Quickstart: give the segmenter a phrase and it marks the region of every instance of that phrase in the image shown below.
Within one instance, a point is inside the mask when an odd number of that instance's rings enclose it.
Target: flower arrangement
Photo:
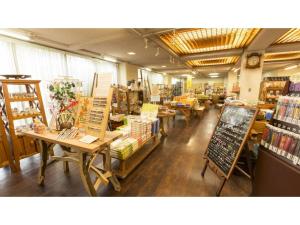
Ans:
[[[77,80],[68,78],[62,79],[57,79],[49,83],[48,88],[50,95],[51,102],[50,103],[50,111],[53,117],[50,123],[56,123],[56,129],[60,130],[63,129],[62,125],[67,123],[69,127],[71,122],[73,126],[75,118],[75,113],[76,105],[78,104],[77,99],[78,95],[80,95],[82,86],[81,82]],[[65,118],[68,118],[68,121],[65,121]],[[69,116],[65,115],[69,114]]]

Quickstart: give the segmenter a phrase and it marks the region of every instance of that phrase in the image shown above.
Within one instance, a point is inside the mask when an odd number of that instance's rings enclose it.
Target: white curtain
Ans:
[[[155,73],[153,73],[151,77],[152,83],[153,84],[164,84],[164,79],[163,75]]]
[[[112,84],[118,84],[117,75],[117,64],[104,61],[97,61],[96,64],[96,72],[100,74],[100,73],[111,74],[112,78]]]
[[[90,95],[91,91],[94,72],[111,74],[113,83],[117,84],[117,74],[118,72],[116,63],[109,62],[100,60],[96,60],[91,58],[69,53],[46,47],[6,38],[7,39],[0,39],[0,74],[27,74],[32,76],[32,79],[36,79],[41,80],[40,87],[42,91],[43,102],[46,110],[47,119],[50,120],[50,113],[48,109],[49,97],[49,93],[47,88],[48,82],[62,76],[71,76],[82,81],[83,85],[83,91],[85,95]],[[20,91],[19,87],[15,86],[10,87],[10,91]],[[21,107],[21,105],[16,103],[15,107]]]
[[[91,92],[92,84],[94,73],[96,72],[96,68],[95,64],[92,60],[86,59],[88,58],[73,55],[67,54],[67,65],[68,75],[73,77],[74,78],[81,80],[83,85],[83,89],[84,95],[90,96]]]
[[[41,48],[33,47],[29,45],[16,44],[16,57],[18,65],[18,69],[20,74],[27,74],[31,75],[32,79],[41,80],[40,87],[47,118],[49,121],[51,117],[48,105],[50,100],[49,99],[49,93],[47,87],[50,81],[60,76],[66,76],[66,67],[63,53],[56,51],[52,51],[48,48]]]
[[[12,47],[12,44],[8,42],[5,42],[0,40],[0,74],[15,74],[16,72],[16,68],[14,62]]]

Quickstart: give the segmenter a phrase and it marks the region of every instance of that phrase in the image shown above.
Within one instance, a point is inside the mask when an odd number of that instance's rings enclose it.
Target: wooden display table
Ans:
[[[184,106],[185,105],[181,106],[171,106],[171,109],[179,111],[183,114],[187,125],[188,125],[191,118],[192,112],[192,107],[188,106]]]
[[[110,181],[116,191],[120,191],[121,188],[119,182],[113,173],[111,167],[110,144],[112,142],[121,136],[121,134],[117,132],[106,132],[105,138],[103,142],[99,140],[93,143],[89,144],[82,143],[78,140],[84,135],[80,135],[75,139],[57,139],[58,133],[53,133],[47,132],[44,134],[38,134],[31,131],[26,131],[24,135],[38,140],[41,150],[41,164],[39,178],[39,184],[42,185],[44,184],[45,176],[45,172],[49,156],[49,152],[55,144],[62,146],[64,152],[64,156],[51,156],[52,159],[64,161],[65,172],[69,171],[68,170],[68,162],[73,162],[78,164],[80,172],[81,179],[83,183],[86,190],[90,196],[97,196],[96,192],[101,183],[107,185]],[[99,154],[103,154],[103,168],[99,168],[99,167],[93,164],[94,161]],[[90,175],[91,170],[96,175],[96,179],[94,183],[92,183]]]
[[[119,161],[114,164],[114,169],[115,173],[118,177],[123,179],[127,177],[149,154],[160,144],[160,139],[156,136],[158,135],[154,135],[149,139],[141,146],[131,155],[128,158],[124,159],[120,159],[116,157],[112,157],[118,160],[116,161]]]
[[[175,120],[176,112],[172,113],[173,112],[159,112],[157,115],[158,119],[159,117],[160,123],[160,132],[163,137],[166,137],[167,135],[167,134],[164,127],[165,127],[165,122],[164,118],[167,118],[167,125],[169,124],[168,121],[169,123],[169,118],[173,117],[173,122],[175,125]]]

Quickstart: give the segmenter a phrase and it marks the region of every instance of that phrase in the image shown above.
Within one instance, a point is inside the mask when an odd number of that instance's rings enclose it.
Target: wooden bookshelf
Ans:
[[[42,113],[37,113],[33,114],[25,115],[17,116],[13,116],[12,119],[15,120],[25,119],[30,118],[34,118],[42,115],[40,114]]]
[[[31,101],[35,101],[39,99],[37,98],[10,98],[10,102],[18,102]]]
[[[8,139],[10,143],[10,151],[14,161],[14,166],[16,170],[20,170],[20,159],[35,154],[39,152],[37,145],[33,139],[24,138],[16,134],[14,121],[18,120],[34,118],[39,118],[47,127],[47,122],[44,108],[41,93],[39,84],[41,80],[13,79],[1,79],[0,81],[2,85],[0,88],[0,96],[3,100],[0,105],[2,109],[3,114],[2,119],[6,130],[9,135]],[[36,109],[39,113],[16,116],[13,115],[12,103],[17,102],[23,102],[28,101],[29,106]],[[26,93],[30,93],[34,95],[34,97],[15,98],[11,98],[9,90],[9,86],[13,85],[17,85],[24,88],[25,86]]]

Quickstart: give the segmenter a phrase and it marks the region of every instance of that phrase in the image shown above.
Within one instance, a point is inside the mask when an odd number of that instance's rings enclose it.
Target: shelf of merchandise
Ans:
[[[160,140],[157,135],[154,135],[150,138],[132,154],[130,155],[125,159],[120,159],[116,156],[112,156],[112,158],[116,159],[114,165],[113,164],[115,175],[122,179],[123,179],[127,177],[147,156],[160,144]]]
[[[2,119],[4,123],[4,127],[9,134],[8,139],[10,143],[10,151],[14,161],[14,166],[17,171],[20,170],[20,159],[35,154],[39,152],[37,143],[32,139],[21,136],[16,134],[15,126],[14,121],[24,119],[35,118],[39,118],[47,127],[47,122],[44,108],[41,93],[39,84],[41,80],[19,79],[1,79],[0,82],[2,84],[0,88],[0,96],[3,100],[0,104],[3,114]],[[35,109],[40,112],[28,115],[14,116],[11,103],[16,102],[23,102],[28,101],[30,107],[36,108]],[[11,98],[11,94],[8,87],[13,85],[16,86],[25,87],[26,93],[33,93],[35,97],[17,98]],[[13,170],[15,169],[11,167]]]
[[[296,156],[299,153],[291,153],[287,158],[286,154],[282,154],[282,151],[275,151],[266,148],[265,146],[261,145],[258,152],[258,158],[256,164],[255,174],[252,187],[252,196],[300,196],[300,167],[297,161],[295,163],[291,160],[294,155]],[[288,120],[284,119],[278,119],[274,116],[271,121],[271,125],[280,129],[288,131],[293,134],[299,134],[300,128],[298,124]],[[289,102],[287,105],[294,104]],[[276,109],[274,113],[276,115]]]
[[[13,120],[18,120],[23,119],[32,118],[36,117],[41,116],[41,113],[36,113],[28,115],[13,116]]]
[[[30,97],[28,98],[10,98],[10,102],[23,102],[30,101],[34,101],[38,100],[38,98],[34,98]]]

